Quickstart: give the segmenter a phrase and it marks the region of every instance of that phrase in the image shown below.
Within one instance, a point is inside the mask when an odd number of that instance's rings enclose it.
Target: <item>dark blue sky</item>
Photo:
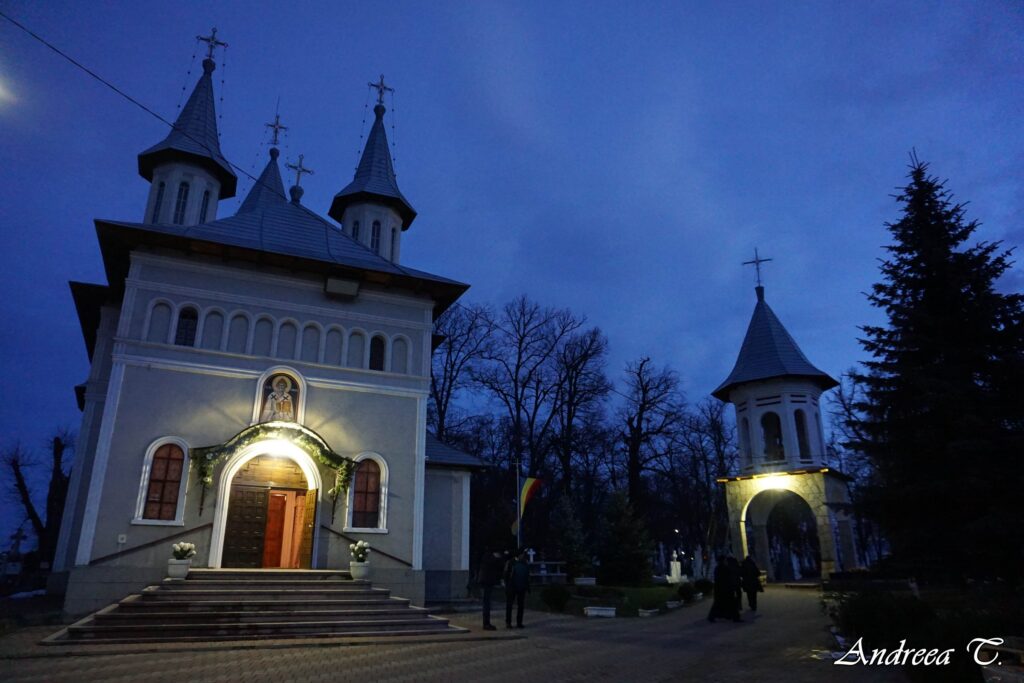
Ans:
[[[397,90],[390,125],[401,189],[421,214],[403,242],[403,263],[473,284],[467,300],[501,303],[520,293],[585,315],[609,335],[613,376],[626,361],[646,354],[679,370],[691,401],[701,399],[729,373],[754,304],[754,272],[739,265],[757,248],[774,260],[764,269],[768,300],[815,365],[836,376],[861,359],[856,326],[880,319],[864,300],[897,209],[890,195],[903,181],[912,146],[983,223],[978,238],[1024,244],[1024,10],[1019,2],[917,3],[581,3],[265,3],[105,3],[11,1],[0,7],[165,117],[174,118],[198,35],[215,25],[230,46],[216,74],[223,151],[231,161],[256,175],[266,159],[266,130],[278,97],[287,136],[281,152],[292,162],[300,152],[317,174],[304,179],[306,205],[326,215],[331,196],[352,178],[370,81],[382,72]],[[87,361],[66,281],[104,281],[92,218],[140,220],[148,186],[136,173],[136,154],[167,134],[164,126],[6,23],[0,20],[0,226],[4,240],[1,348],[6,399],[0,402],[0,442],[39,447],[56,425],[78,426],[72,388],[86,377]],[[220,215],[232,214],[252,182],[241,178],[239,198],[221,203]],[[1021,289],[1024,271],[1017,265],[1004,286]],[[187,88],[200,72],[198,55]]]

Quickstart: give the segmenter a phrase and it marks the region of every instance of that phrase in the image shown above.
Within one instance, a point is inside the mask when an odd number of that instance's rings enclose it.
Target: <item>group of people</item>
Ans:
[[[708,620],[713,623],[717,618],[726,618],[736,622],[742,621],[740,614],[742,607],[742,593],[746,593],[750,611],[757,611],[757,593],[763,591],[760,579],[760,570],[753,558],[748,555],[741,565],[734,556],[727,556],[719,556],[714,574],[714,597]]]
[[[514,553],[497,550],[486,553],[481,561],[478,573],[478,582],[482,589],[483,611],[483,630],[497,630],[491,622],[491,601],[494,588],[503,583],[505,588],[506,600],[505,622],[507,630],[513,628],[512,615],[513,603],[516,607],[516,628],[524,628],[523,621],[526,595],[530,587],[530,573],[526,549],[519,549]]]

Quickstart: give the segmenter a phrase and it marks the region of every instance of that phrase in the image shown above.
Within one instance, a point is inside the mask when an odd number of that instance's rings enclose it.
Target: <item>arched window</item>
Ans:
[[[808,437],[806,418],[804,411],[801,409],[796,409],[794,414],[800,460],[811,460],[811,455]]]
[[[765,459],[771,461],[785,459],[785,453],[783,445],[781,423],[779,416],[773,412],[767,412],[761,417],[762,439],[764,446],[764,455]]]
[[[326,334],[324,363],[331,365],[343,365],[342,348],[343,350],[343,334],[342,330],[336,327],[332,327]]]
[[[279,328],[278,333],[276,357],[286,359],[294,359],[298,334],[298,329],[294,323],[286,321]]]
[[[207,219],[208,210],[210,197],[210,191],[206,190],[203,195],[200,211],[199,222],[201,223],[205,223]]]
[[[239,313],[234,315],[231,319],[228,331],[227,351],[234,353],[245,354],[249,332],[249,319],[243,314]]]
[[[303,330],[302,336],[300,356],[301,360],[309,362],[319,362],[320,336],[320,328],[312,324],[307,324]]]
[[[185,215],[190,186],[188,182],[182,181],[179,185],[174,214],[173,219],[173,223],[177,225],[183,224]]]
[[[152,450],[144,467],[144,477],[145,493],[138,518],[143,520],[174,521],[178,519],[179,500],[182,496],[182,487],[186,472],[186,460],[183,448],[178,443],[162,443]]]
[[[224,317],[219,311],[211,311],[206,314],[203,324],[203,331],[201,345],[203,349],[219,350],[221,346],[224,322]]]
[[[381,232],[381,225],[379,221],[374,221],[372,225],[371,236],[371,248],[374,252],[379,254],[380,250]]]
[[[157,223],[159,219],[166,186],[165,182],[161,181],[158,186],[155,200],[151,217],[151,223]]]
[[[195,342],[198,320],[198,314],[195,308],[186,307],[179,312],[175,336],[175,345],[188,346],[194,346]]]
[[[394,261],[396,260],[397,232],[397,228],[392,228],[390,238],[390,246],[389,255],[391,260]]]
[[[358,242],[360,238],[360,225],[359,221],[354,221],[352,228],[352,238]]]
[[[370,346],[369,369],[383,371],[385,366],[385,341],[383,337],[378,336],[374,336],[371,340]]]
[[[254,328],[252,354],[258,356],[270,356],[273,331],[273,323],[271,319],[264,317],[260,317],[256,322]]]
[[[408,372],[408,344],[405,338],[400,337],[393,340],[392,345],[392,354],[391,371],[404,374]]]
[[[385,529],[386,497],[386,470],[375,458],[365,457],[357,463],[351,486],[351,502],[349,508],[349,527],[355,529]]]
[[[361,332],[355,331],[350,334],[348,341],[347,358],[346,366],[351,367],[360,368],[364,367],[364,359],[365,335]]]
[[[146,337],[147,341],[165,344],[167,343],[172,316],[171,306],[163,302],[159,302],[153,306],[150,314],[149,325]]]

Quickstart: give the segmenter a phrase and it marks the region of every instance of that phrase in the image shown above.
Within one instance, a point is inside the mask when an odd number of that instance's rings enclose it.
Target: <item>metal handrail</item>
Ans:
[[[372,551],[376,554],[382,555],[411,568],[414,567],[412,563],[397,557],[377,548],[372,548]],[[328,526],[321,524],[321,528],[344,539],[355,543],[358,539],[353,538]]]
[[[212,521],[204,524],[155,540],[94,559],[89,562],[89,566],[91,566],[154,546],[165,543],[169,540],[214,526]]]

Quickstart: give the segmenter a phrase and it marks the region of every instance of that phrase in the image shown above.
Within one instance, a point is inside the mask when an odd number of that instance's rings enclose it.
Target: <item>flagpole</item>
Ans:
[[[522,546],[522,527],[521,522],[522,504],[521,477],[520,468],[521,464],[518,458],[516,460],[516,509],[517,519],[516,530],[517,542],[516,546],[518,551]]]

